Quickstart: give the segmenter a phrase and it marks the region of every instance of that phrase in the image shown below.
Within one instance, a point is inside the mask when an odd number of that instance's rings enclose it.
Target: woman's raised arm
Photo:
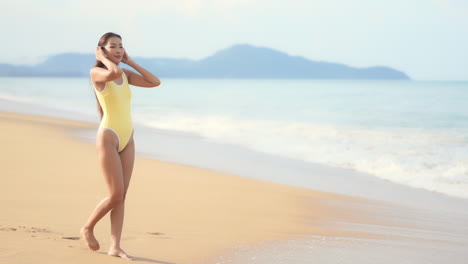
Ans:
[[[108,59],[103,50],[103,46],[98,46],[96,49],[96,59],[102,62],[107,68],[108,69],[97,67],[93,67],[90,72],[92,80],[97,83],[102,83],[112,81],[118,79],[122,75],[123,71],[119,66],[110,60]]]
[[[153,74],[142,67],[135,62],[128,56],[127,52],[125,52],[122,61],[124,63],[135,69],[138,73],[136,73],[130,70],[126,69],[125,68],[125,72],[127,76],[129,84],[134,86],[145,87],[149,87],[147,88],[159,86],[161,83],[160,79]]]

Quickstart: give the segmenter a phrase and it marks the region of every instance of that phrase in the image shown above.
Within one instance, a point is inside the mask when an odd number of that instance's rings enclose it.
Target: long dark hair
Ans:
[[[117,34],[112,32],[109,32],[105,34],[99,39],[98,46],[101,47],[105,46],[110,38],[113,37],[117,37],[122,40],[122,38],[121,36]],[[98,112],[100,116],[101,121],[103,117],[103,110],[95,93],[95,97],[96,99]],[[96,61],[94,67],[98,67],[107,69],[107,67],[100,61],[96,59]]]

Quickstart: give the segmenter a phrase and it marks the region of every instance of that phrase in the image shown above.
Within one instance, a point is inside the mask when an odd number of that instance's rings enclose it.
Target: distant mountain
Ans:
[[[405,73],[388,67],[380,66],[365,68],[355,68],[342,64],[310,60],[300,56],[291,56],[285,53],[270,48],[258,47],[246,44],[239,44],[219,51],[211,56],[199,60],[164,58],[148,58],[134,57],[135,61],[160,77],[173,78],[293,78],[316,79],[411,79]],[[20,65],[0,64],[0,76],[44,76],[75,77],[88,76],[89,70],[94,64],[96,57],[92,54],[64,53],[51,56],[44,62],[33,66]]]

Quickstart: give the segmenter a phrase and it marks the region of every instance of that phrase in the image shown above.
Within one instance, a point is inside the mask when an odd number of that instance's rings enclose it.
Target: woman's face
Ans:
[[[107,44],[103,47],[105,47],[105,52],[108,58],[112,61],[117,64],[120,63],[123,57],[125,51],[122,45],[122,42],[120,38],[116,37],[112,37],[108,39]]]

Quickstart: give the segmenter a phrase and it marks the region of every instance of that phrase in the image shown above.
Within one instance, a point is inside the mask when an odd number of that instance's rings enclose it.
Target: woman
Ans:
[[[110,211],[111,215],[111,246],[107,254],[127,259],[134,259],[121,250],[120,243],[124,217],[124,203],[134,165],[134,154],[133,127],[130,110],[131,104],[131,93],[129,85],[144,87],[155,87],[160,85],[160,80],[151,73],[133,61],[128,55],[122,45],[122,38],[114,33],[106,33],[101,38],[96,49],[96,65],[89,71],[98,102],[101,118],[101,122],[97,134],[96,144],[100,168],[107,184],[109,192],[109,196],[103,199],[97,206],[80,232],[84,240],[90,249],[96,252],[99,248],[99,244],[94,235],[93,231],[97,222]],[[126,69],[119,68],[120,61],[134,68],[139,73]]]

